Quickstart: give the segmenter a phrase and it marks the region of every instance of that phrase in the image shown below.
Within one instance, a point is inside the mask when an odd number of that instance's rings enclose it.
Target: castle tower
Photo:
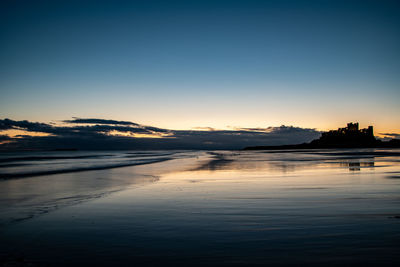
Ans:
[[[357,123],[348,123],[347,126],[348,131],[355,132],[357,132],[359,129],[359,124]]]
[[[374,136],[373,131],[373,126],[368,126],[367,133],[369,136]]]

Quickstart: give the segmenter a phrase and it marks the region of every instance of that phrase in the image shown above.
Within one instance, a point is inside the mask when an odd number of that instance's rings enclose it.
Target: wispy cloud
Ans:
[[[378,138],[383,141],[388,141],[392,139],[400,139],[400,134],[398,133],[380,133],[378,134],[382,137]]]
[[[393,138],[400,138],[400,134],[398,133],[378,133],[381,135]]]
[[[106,119],[88,118],[81,118],[73,117],[73,119],[71,120],[64,120],[63,122],[67,123],[80,124],[99,124],[118,125],[132,125],[139,126],[139,124],[127,121],[108,120]]]

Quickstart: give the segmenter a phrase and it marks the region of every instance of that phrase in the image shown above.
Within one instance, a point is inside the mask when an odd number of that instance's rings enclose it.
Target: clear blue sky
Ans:
[[[229,126],[244,127],[264,127],[284,124],[323,129],[336,128],[349,121],[359,121],[363,127],[373,123],[380,131],[400,132],[400,1],[282,1],[1,1],[0,27],[0,116],[18,120],[25,119],[37,121],[63,120],[75,116],[125,120],[172,129],[187,129],[198,126],[224,128]]]

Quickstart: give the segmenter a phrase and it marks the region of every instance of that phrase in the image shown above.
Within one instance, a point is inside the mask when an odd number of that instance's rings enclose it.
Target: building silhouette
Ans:
[[[373,126],[367,126],[369,128],[359,129],[359,122],[353,123],[352,122],[347,124],[347,127],[337,129],[322,133],[320,138],[314,140],[309,143],[296,144],[290,145],[266,146],[262,146],[246,147],[245,150],[262,150],[285,149],[309,149],[332,148],[400,148],[400,139],[392,139],[388,141],[377,140],[373,133]]]
[[[359,123],[351,123],[353,122],[347,124],[347,127],[337,129],[322,133],[320,138],[311,142],[312,145],[325,146],[349,146],[347,145],[356,146],[367,146],[375,144],[377,140],[374,136],[373,131],[373,126],[367,126],[369,128],[359,129]]]

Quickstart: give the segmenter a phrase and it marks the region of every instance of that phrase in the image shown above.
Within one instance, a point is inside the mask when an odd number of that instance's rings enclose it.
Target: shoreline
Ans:
[[[0,228],[18,222],[27,220],[62,208],[79,204],[108,196],[113,193],[123,191],[136,186],[144,186],[147,184],[157,182],[160,176],[169,172],[189,170],[193,168],[202,162],[209,160],[207,156],[197,160],[193,160],[193,157],[188,156],[185,158],[174,158],[160,159],[139,163],[132,163],[124,165],[117,165],[92,168],[49,172],[42,172],[35,174],[29,174],[15,178],[0,179],[0,195],[2,196],[0,200]]]

